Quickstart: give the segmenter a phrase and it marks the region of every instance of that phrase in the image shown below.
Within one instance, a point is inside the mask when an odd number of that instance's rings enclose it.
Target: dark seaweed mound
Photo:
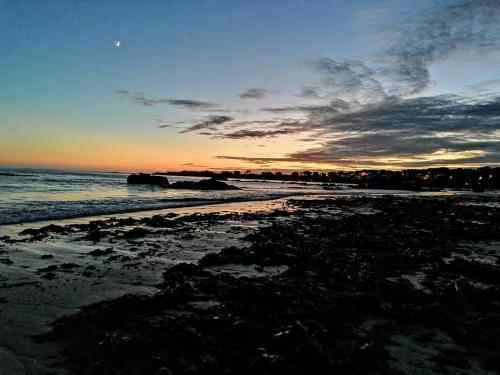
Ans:
[[[457,198],[434,198],[416,199],[385,197],[292,202],[297,209],[288,220],[263,227],[245,239],[250,246],[226,249],[218,254],[208,255],[197,265],[180,264],[167,270],[159,293],[152,297],[129,296],[87,307],[80,314],[60,320],[45,338],[65,340],[68,363],[77,374],[396,374],[413,372],[411,356],[420,358],[419,370],[429,373],[471,373],[475,366],[500,372],[500,262],[479,262],[470,256],[483,242],[500,240],[500,212],[498,208],[479,205],[463,205]],[[217,265],[227,263],[255,264],[262,269],[272,265],[285,265],[289,268],[278,276],[238,277],[217,270]],[[423,274],[419,287],[415,287],[404,275]],[[349,214],[338,215],[339,209]]]

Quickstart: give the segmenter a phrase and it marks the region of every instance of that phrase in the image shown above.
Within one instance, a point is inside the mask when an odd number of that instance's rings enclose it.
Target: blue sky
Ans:
[[[159,150],[172,148],[181,141],[189,152],[164,167],[179,168],[197,158],[215,169],[229,166],[263,168],[359,166],[378,165],[418,165],[433,160],[432,153],[458,152],[457,163],[464,163],[463,147],[444,144],[415,155],[401,154],[400,150],[384,153],[383,159],[364,147],[365,154],[342,153],[335,141],[363,137],[361,130],[334,126],[337,117],[317,119],[308,106],[327,106],[332,100],[340,99],[350,103],[348,113],[356,113],[368,105],[387,105],[386,100],[410,101],[420,97],[454,94],[470,96],[470,85],[489,80],[489,102],[500,85],[499,54],[495,52],[499,31],[487,17],[500,15],[498,3],[494,1],[363,1],[292,0],[288,1],[12,1],[0,0],[0,133],[4,141],[0,162],[6,163],[47,164],[59,158],[53,147],[57,141],[74,142],[74,148],[81,148],[82,138],[119,139],[124,143],[104,146],[98,154],[105,157],[104,147],[120,149],[139,140],[138,154],[149,145]],[[493,143],[478,149],[471,163],[498,163],[497,145]],[[214,107],[201,109],[167,102],[176,99],[210,102]],[[99,160],[84,161],[87,153],[72,153],[72,166],[99,166]],[[463,31],[470,40],[452,48],[444,45],[457,42],[443,31]],[[391,64],[400,64],[404,55],[405,65],[422,64],[405,76],[390,69]],[[243,99],[238,95],[253,87],[263,91],[260,98]],[[270,121],[264,128],[275,133],[247,133],[263,125],[249,121]],[[311,86],[323,92],[320,96],[306,97],[300,93]],[[430,73],[430,79],[416,83],[414,74],[420,74],[421,67]],[[487,139],[497,141],[490,112]],[[209,131],[183,132],[186,128],[201,123]],[[31,157],[23,142],[38,146],[39,153]],[[266,111],[261,108],[301,107],[297,110]],[[428,15],[433,12],[448,21],[443,25]],[[173,159],[167,151],[157,152],[156,158]],[[474,19],[472,24],[458,16],[462,12]],[[371,85],[377,81],[382,91],[373,92]],[[479,45],[485,34],[492,45]],[[154,102],[137,101],[138,95]],[[113,44],[116,39],[122,42],[118,49]],[[351,85],[361,77],[360,86]],[[394,129],[380,128],[386,134]],[[301,122],[291,126],[291,119]],[[232,159],[224,159],[228,151]]]

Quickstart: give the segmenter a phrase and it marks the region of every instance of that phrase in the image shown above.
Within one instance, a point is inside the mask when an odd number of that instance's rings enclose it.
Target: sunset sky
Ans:
[[[220,169],[263,170],[307,169],[414,168],[438,166],[500,165],[500,0],[436,1],[344,1],[340,0],[190,1],[48,1],[0,0],[0,165],[135,171]]]

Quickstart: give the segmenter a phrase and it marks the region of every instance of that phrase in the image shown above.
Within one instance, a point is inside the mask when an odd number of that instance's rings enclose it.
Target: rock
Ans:
[[[211,178],[212,179],[197,181],[181,181],[173,183],[170,187],[176,189],[183,189],[204,190],[240,190],[237,186],[229,185],[221,181]]]
[[[94,242],[99,242],[105,235],[103,232],[97,229],[89,232],[83,239],[86,240]]]
[[[49,280],[55,279],[57,277],[54,273],[50,272],[48,273],[47,273],[41,276],[41,278]]]
[[[178,225],[179,224],[178,222],[173,220],[165,215],[156,215],[152,217],[144,219],[144,223],[149,226],[153,227],[162,228],[172,228]]]
[[[13,261],[11,259],[7,258],[0,258],[0,263],[2,263],[8,265],[13,264]]]
[[[165,187],[169,186],[168,178],[163,176],[157,176],[148,174],[140,173],[138,174],[133,174],[129,176],[128,175],[127,182],[129,184],[145,184],[156,185]]]
[[[80,267],[78,264],[72,263],[64,263],[59,266],[63,269],[68,270],[75,268]]]
[[[28,374],[29,372],[23,364],[14,353],[13,353],[8,349],[0,346],[0,362],[2,365],[0,369],[0,375],[15,374]]]
[[[164,367],[161,367],[153,374],[158,375],[172,375],[172,373],[168,368],[163,366]]]
[[[51,233],[59,234],[63,234],[68,233],[69,228],[57,225],[52,224],[42,227],[38,229],[29,228],[24,230],[20,232],[20,235],[25,236],[32,236],[31,240],[40,240],[47,237]]]
[[[103,250],[99,249],[94,250],[89,252],[88,254],[94,256],[104,256],[112,254],[116,251],[113,250],[113,248],[107,248]]]
[[[123,234],[124,238],[129,239],[141,238],[145,236],[151,232],[147,230],[147,229],[139,227],[137,227],[128,231]]]
[[[58,265],[50,265],[50,266],[38,269],[37,272],[40,273],[45,273],[54,271],[58,269]]]

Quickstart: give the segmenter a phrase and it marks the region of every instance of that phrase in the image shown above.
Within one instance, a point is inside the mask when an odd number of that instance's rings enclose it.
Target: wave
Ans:
[[[0,225],[96,216],[179,207],[241,201],[264,200],[288,196],[307,195],[325,191],[320,185],[297,182],[250,180],[243,179],[230,182],[242,189],[235,191],[207,191],[166,189],[154,186],[131,186],[126,183],[126,175],[118,173],[79,172],[25,169],[0,169],[0,172],[24,174],[20,177],[14,176],[0,179]],[[182,181],[196,181],[203,178],[184,176],[167,176],[171,182]]]
[[[85,204],[76,204],[73,202],[62,202],[58,201],[50,202],[45,202],[43,210],[37,204],[18,212],[10,212],[2,209],[3,213],[0,217],[0,225],[7,225],[45,221],[81,218],[97,216],[140,212],[143,211],[151,211],[172,208],[177,208],[239,202],[270,200],[290,196],[290,194],[266,194],[268,195],[243,196],[220,199],[204,199],[196,198],[174,199],[160,199],[146,204],[136,205],[124,203],[119,206],[105,202],[96,202],[86,201]]]

